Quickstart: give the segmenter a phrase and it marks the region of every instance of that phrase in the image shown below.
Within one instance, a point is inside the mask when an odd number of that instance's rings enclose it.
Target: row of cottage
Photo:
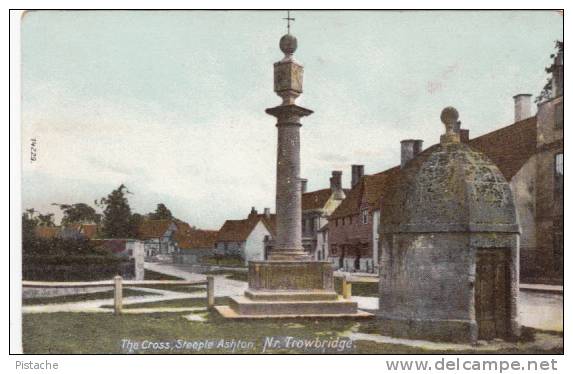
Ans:
[[[148,260],[163,260],[195,263],[199,263],[203,257],[212,256],[214,244],[216,240],[218,232],[213,230],[201,230],[192,227],[187,223],[177,219],[163,220],[146,220],[139,225],[136,236],[132,238],[116,238],[112,239],[100,238],[97,224],[73,224],[65,226],[54,226],[50,227],[42,226],[36,227],[36,236],[47,239],[53,238],[70,239],[85,239],[93,241],[97,247],[110,251],[115,254],[120,255],[131,256],[137,246],[143,246],[145,255]]]
[[[521,230],[520,241],[520,264],[522,281],[562,282],[563,272],[563,99],[563,66],[562,53],[555,58],[555,69],[553,73],[552,96],[537,105],[536,113],[532,114],[531,94],[521,94],[514,96],[514,123],[471,140],[468,129],[459,129],[461,140],[472,148],[485,154],[499,169],[510,185],[514,197]],[[310,192],[306,190],[307,180],[301,180],[302,200],[302,230],[304,247],[317,260],[328,260],[337,268],[349,271],[377,273],[379,264],[379,252],[380,206],[382,200],[401,169],[411,160],[424,153],[421,140],[402,140],[401,145],[401,164],[387,170],[365,176],[363,165],[351,165],[351,189],[344,189],[341,182],[342,171],[332,171],[329,188]],[[275,232],[275,217],[267,207],[261,215],[254,208],[245,220],[227,220],[218,233],[215,248],[216,253],[230,255],[240,255],[245,261],[266,258]]]

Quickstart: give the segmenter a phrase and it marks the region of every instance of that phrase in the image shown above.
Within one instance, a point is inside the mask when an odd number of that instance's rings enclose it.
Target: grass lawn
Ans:
[[[61,313],[23,314],[23,345],[24,353],[44,354],[55,353],[67,354],[76,353],[127,353],[122,347],[122,342],[126,339],[141,344],[145,341],[168,342],[173,349],[141,349],[133,353],[233,353],[229,349],[214,347],[208,350],[180,349],[177,346],[179,340],[192,341],[212,340],[216,344],[222,340],[239,340],[252,344],[238,349],[234,353],[262,353],[265,339],[269,337],[290,337],[334,341],[353,327],[359,331],[375,334],[377,329],[375,320],[361,321],[337,319],[261,320],[230,320],[220,317],[216,311],[198,314],[206,317],[205,321],[190,321],[184,318],[188,313],[125,314],[120,316],[106,313]],[[479,353],[475,351],[445,351],[422,349],[399,344],[378,343],[365,340],[353,341],[353,348],[345,353],[375,354],[426,353]],[[523,344],[531,340],[534,329],[525,329],[524,336],[515,348],[502,350],[495,353],[537,353],[554,354],[563,352],[562,348],[552,351],[539,349],[526,351]],[[127,306],[125,308],[168,306],[172,307],[205,306],[203,298],[193,300],[176,300]],[[267,349],[266,353],[305,353],[300,348],[282,346]],[[227,298],[217,298],[216,303],[220,305],[227,302]],[[337,353],[336,347],[326,353]],[[562,335],[555,338],[562,339]]]
[[[71,295],[50,297],[30,298],[23,299],[22,302],[23,305],[37,305],[54,304],[72,302],[76,302],[92,300],[107,299],[113,299],[114,295],[114,290],[109,290],[111,291],[106,291],[82,294]],[[137,296],[152,295],[152,293],[136,290],[129,289],[125,288],[127,289],[123,289],[123,297],[133,296]]]
[[[335,338],[339,332],[349,329],[353,322],[332,320],[292,322],[262,321],[236,321],[223,319],[215,312],[210,312],[205,322],[191,322],[182,317],[189,313],[163,313],[139,315],[126,314],[119,316],[106,313],[91,314],[83,313],[66,313],[24,314],[23,319],[23,353],[126,353],[122,348],[122,339],[129,339],[140,343],[144,341],[169,342],[174,346],[177,340],[201,340],[210,339],[218,341],[222,339],[233,339],[255,343],[252,348],[236,351],[236,353],[261,353],[264,337],[290,336],[312,338]],[[231,353],[227,349],[216,348],[199,352],[191,350],[154,350],[140,351],[140,353]],[[271,353],[298,353],[296,349],[272,349]]]
[[[174,285],[146,285],[141,287],[164,290],[182,292],[197,292],[205,290],[205,286]],[[165,274],[146,269],[144,277],[145,280],[185,280],[182,278]]]
[[[217,265],[222,266],[241,267],[245,267],[245,263],[243,259],[232,257],[227,257],[217,258],[219,259],[212,257],[203,257],[201,260],[201,264],[206,265]]]
[[[207,307],[207,300],[205,296],[200,298],[180,299],[176,299],[146,303],[124,304],[122,309],[154,308],[169,308],[192,307]],[[222,305],[228,303],[228,298],[224,297],[217,297],[215,300],[216,305]],[[102,308],[113,308],[113,305],[107,305]]]

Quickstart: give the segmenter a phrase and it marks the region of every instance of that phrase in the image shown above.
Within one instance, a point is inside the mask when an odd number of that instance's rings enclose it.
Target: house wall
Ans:
[[[521,231],[520,240],[520,266],[522,275],[526,276],[534,272],[536,252],[537,248],[536,234],[536,176],[537,166],[536,157],[531,157],[511,180],[510,185],[514,198]]]
[[[245,241],[238,242],[232,241],[227,242],[217,242],[215,248],[216,253],[225,256],[243,256],[245,245]]]
[[[145,253],[147,257],[153,256],[161,254],[161,255],[170,254],[174,253],[177,249],[175,243],[170,236],[164,236],[164,237],[145,240]]]
[[[322,250],[322,241],[319,245],[319,238],[320,234],[318,231],[328,223],[328,218],[341,203],[344,200],[340,198],[336,198],[333,192],[325,204],[321,209],[317,209],[305,211],[302,212],[302,225],[303,245],[317,261],[319,258],[318,252]],[[328,249],[325,249],[324,253],[328,252]],[[323,260],[328,258],[326,256]]]
[[[321,261],[328,260],[329,258],[329,254],[328,250],[329,246],[328,241],[328,230],[323,230],[325,231],[318,232],[317,235],[317,243],[316,250],[314,255],[314,259],[317,260]]]
[[[252,260],[264,260],[265,246],[265,237],[271,235],[262,221],[259,221],[253,230],[248,237],[245,244],[242,256],[245,260],[245,264]]]
[[[344,224],[342,218],[331,220],[329,227],[329,254],[333,263],[340,263],[340,258],[343,257],[342,264],[345,271],[353,271],[374,272],[374,265],[372,257],[373,249],[372,243],[373,239],[373,217],[372,212],[369,212],[368,223],[363,225],[361,218],[361,214],[357,214],[344,218]],[[361,206],[361,211],[368,208],[368,204],[364,202]],[[356,259],[359,258],[358,265]],[[338,226],[336,222],[338,219]]]

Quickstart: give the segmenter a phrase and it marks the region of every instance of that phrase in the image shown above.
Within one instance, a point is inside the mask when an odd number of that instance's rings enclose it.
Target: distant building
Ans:
[[[332,171],[332,176],[330,179],[330,188],[309,192],[306,191],[307,180],[303,179],[301,183],[302,197],[302,237],[304,249],[312,255],[314,259],[319,260],[326,259],[327,253],[327,248],[322,245],[320,230],[325,227],[328,222],[328,218],[345,198],[345,191],[342,187],[341,177],[342,171]]]
[[[98,226],[95,224],[79,224],[72,224],[64,226],[54,226],[50,227],[44,226],[38,226],[35,230],[36,236],[41,238],[48,239],[52,238],[71,239],[93,239],[97,236],[98,230]]]
[[[98,225],[92,224],[77,223],[75,224],[71,224],[61,227],[58,237],[65,239],[93,239],[97,236],[98,230]]]
[[[227,220],[218,232],[215,248],[215,252],[220,255],[227,256],[234,256],[242,258],[246,264],[251,260],[262,260],[266,258],[267,252],[267,242],[275,236],[276,216],[270,213],[270,208],[265,208],[264,214],[259,214],[254,206],[247,218],[242,220]]]
[[[142,222],[138,229],[138,239],[143,240],[145,244],[145,251],[146,257],[168,258],[178,251],[177,235],[181,235],[192,230],[188,223],[173,219],[174,220],[149,220]]]
[[[203,257],[208,257],[213,255],[217,237],[219,232],[212,230],[205,230],[193,229],[186,232],[176,232],[175,237],[178,246],[178,250],[174,256],[174,262],[178,263],[193,264],[200,264]]]
[[[57,226],[51,226],[53,227],[45,226],[36,226],[34,229],[34,233],[37,238],[46,239],[52,239],[58,237],[61,227]]]

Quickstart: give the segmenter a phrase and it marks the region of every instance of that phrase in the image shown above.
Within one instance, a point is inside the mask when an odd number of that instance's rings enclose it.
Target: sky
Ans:
[[[276,136],[275,120],[264,111],[281,103],[273,91],[273,63],[283,58],[277,43],[286,30],[285,11],[35,11],[26,13],[22,21],[22,207],[56,213],[57,222],[62,215],[52,203],[89,203],[106,195],[123,183],[128,187],[131,210],[144,214],[153,211],[158,203],[165,203],[175,216],[201,228],[218,229],[226,219],[243,219],[254,205],[260,212],[265,207],[275,208]],[[424,148],[436,143],[444,129],[438,116],[445,106],[457,107],[463,127],[469,129],[472,138],[513,123],[513,95],[520,93],[538,94],[545,82],[555,40],[563,38],[562,16],[551,11],[294,11],[291,32],[298,40],[297,61],[304,65],[304,92],[296,103],[315,112],[301,122],[301,177],[307,178],[309,191],[328,187],[331,170],[343,170],[343,185],[349,188],[351,164],[365,164],[365,174],[373,174],[399,164],[401,139],[424,139]],[[30,161],[31,139],[35,139],[36,161]]]

